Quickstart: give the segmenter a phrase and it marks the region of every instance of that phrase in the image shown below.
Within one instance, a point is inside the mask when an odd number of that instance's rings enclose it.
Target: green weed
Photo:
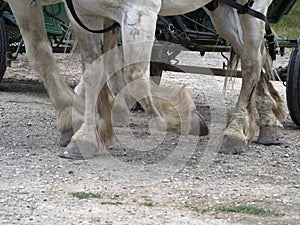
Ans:
[[[71,193],[70,194],[70,195],[79,199],[83,199],[96,198],[101,198],[101,195],[100,194],[96,194],[88,192],[73,192]]]
[[[282,36],[290,38],[298,38],[300,35],[300,30],[299,26],[300,20],[300,1],[297,1],[292,8],[288,14],[283,16],[280,21],[276,24],[272,24],[272,27],[277,35],[280,36]]]
[[[238,213],[242,213],[251,215],[262,216],[280,216],[280,214],[272,212],[272,211],[264,209],[259,207],[246,205],[230,206],[219,206],[208,208],[198,207],[190,205],[188,205],[184,206],[200,213],[205,213],[215,211],[215,212]]]
[[[104,205],[121,205],[124,203],[120,202],[116,201],[118,202],[112,202],[108,201],[110,202],[102,202],[99,204]]]
[[[254,206],[244,205],[240,205],[238,206],[229,206],[231,207],[223,206],[219,206],[214,208],[215,211],[224,212],[244,213],[246,214],[262,216],[273,216],[276,214],[270,211],[271,210],[266,210],[262,208]]]
[[[154,206],[154,205],[153,201],[149,200],[146,200],[144,201],[140,204],[146,206],[150,207]]]

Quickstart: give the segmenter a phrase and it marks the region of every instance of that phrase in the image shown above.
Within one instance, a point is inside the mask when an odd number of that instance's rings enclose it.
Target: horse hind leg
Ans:
[[[111,143],[112,137],[111,111],[112,101],[105,74],[109,70],[105,67],[110,63],[105,62],[104,57],[102,55],[89,66],[83,75],[83,80],[85,88],[85,107],[83,123],[77,132],[72,136],[71,141],[64,150],[60,156],[73,159],[84,159],[91,158],[97,155]]]
[[[85,100],[85,110],[78,130],[74,130],[75,135],[70,135],[70,142],[61,154],[62,157],[76,159],[80,159],[93,157],[98,154],[112,142],[112,130],[111,115],[112,97],[107,82],[108,78],[107,74],[113,69],[113,64],[110,60],[116,51],[113,50],[105,55],[102,54],[109,51],[115,45],[111,42],[116,34],[112,31],[103,35],[97,35],[85,32],[81,29],[75,29],[78,35],[81,52],[84,60],[84,72],[79,85],[75,88],[75,92]],[[99,25],[99,20],[97,20],[97,25]],[[88,21],[92,22],[95,20],[90,20]]]
[[[87,32],[80,26],[74,20],[72,16],[69,11],[68,7],[66,7],[66,11],[69,16],[73,31],[75,32],[79,47],[83,64],[83,74],[89,66],[100,56],[104,53],[112,49],[117,45],[116,32],[115,30],[110,31],[103,34],[96,34]],[[73,112],[68,107],[68,109],[59,114],[57,124],[59,125],[61,133],[60,142],[60,147],[66,147],[70,143],[71,139],[74,134],[80,127],[83,122],[84,117],[83,114],[77,114]],[[84,17],[80,17],[80,20],[85,24],[91,24],[92,27],[99,27],[99,29],[110,26],[113,21],[105,19],[100,19],[96,20],[92,17]],[[85,99],[85,90],[83,76],[82,76],[78,85],[74,89],[75,93],[83,99]],[[100,112],[102,106],[98,105]]]
[[[247,145],[253,140],[255,132],[255,108],[256,90],[259,80],[260,73],[262,66],[262,56],[260,51],[260,47],[263,41],[264,27],[262,22],[248,15],[240,15],[240,19],[243,31],[243,33],[249,32],[257,35],[246,36],[248,35],[243,35],[243,42],[244,48],[241,52],[242,76],[243,76],[242,85],[236,109],[231,121],[224,132],[224,138],[219,152],[226,153],[230,153],[234,154],[243,152],[247,149]]]
[[[246,150],[248,145],[253,140],[255,132],[256,122],[255,114],[256,104],[261,99],[256,99],[256,94],[261,95],[257,89],[265,89],[260,82],[260,76],[263,63],[264,52],[262,51],[261,47],[263,43],[264,29],[264,23],[256,18],[246,14],[242,15],[237,14],[236,10],[220,4],[214,12],[206,11],[212,16],[212,20],[218,32],[231,43],[236,53],[240,56],[242,68],[242,75],[243,77],[242,86],[235,112],[230,122],[224,132],[224,138],[220,147],[219,152],[226,153],[240,153]],[[253,6],[254,9],[258,9],[262,13],[266,14],[268,5],[269,2],[261,1],[256,1]],[[222,19],[226,16],[231,19],[226,20]]]

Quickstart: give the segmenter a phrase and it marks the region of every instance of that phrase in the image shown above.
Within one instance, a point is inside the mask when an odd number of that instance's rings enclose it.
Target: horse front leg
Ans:
[[[140,103],[145,110],[151,117],[152,121],[159,130],[166,130],[166,123],[159,112],[155,105],[154,106],[153,98],[150,87],[150,62],[151,54],[155,33],[156,20],[158,11],[158,7],[155,11],[144,11],[142,6],[139,10],[135,10],[134,7],[132,9],[128,9],[121,24],[122,32],[122,47],[124,54],[124,69],[123,67],[124,75],[124,79],[127,85],[125,88],[127,93]]]
[[[54,55],[48,39],[45,27],[43,14],[40,1],[33,1],[29,0],[19,1],[14,1],[12,0],[8,2],[13,12],[18,24],[25,43],[26,51],[29,61],[33,68],[38,72],[42,79],[49,96],[52,104],[59,113],[71,107],[73,112],[84,113],[84,105],[81,98],[75,95],[73,91],[64,81],[63,77],[59,74]]]
[[[133,7],[124,18],[122,26],[122,42],[124,54],[124,76],[126,83],[126,92],[138,101],[151,118],[150,126],[162,131],[167,131],[179,134],[186,135],[190,134],[197,135],[207,135],[208,131],[207,126],[202,117],[198,116],[195,112],[195,107],[194,102],[185,88],[160,87],[150,83],[150,59],[154,38],[157,15],[149,10],[143,11],[141,6],[140,12]]]

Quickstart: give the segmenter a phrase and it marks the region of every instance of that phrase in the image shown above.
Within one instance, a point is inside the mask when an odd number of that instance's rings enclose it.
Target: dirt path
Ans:
[[[130,118],[131,133],[125,129],[116,129],[114,145],[96,159],[85,161],[75,161],[62,159],[56,156],[61,149],[58,145],[59,135],[55,128],[56,113],[51,106],[44,90],[36,75],[27,64],[26,57],[22,56],[7,72],[6,77],[0,85],[0,169],[0,224],[158,224],[295,224],[300,224],[300,146],[299,129],[289,119],[285,124],[285,144],[278,146],[264,146],[256,144],[251,145],[248,151],[240,155],[229,156],[216,154],[214,150],[219,141],[220,130],[235,105],[241,81],[236,78],[234,87],[229,84],[225,99],[222,94],[223,78],[210,76],[164,72],[162,84],[176,83],[187,84],[200,110],[209,122],[211,134],[208,138],[196,139],[192,137],[181,138],[175,135],[167,134],[163,136],[150,134],[147,127],[148,121],[143,112],[133,112]],[[193,63],[200,62],[206,66],[218,66],[223,59],[213,54],[208,54],[207,58],[186,55],[182,58],[193,58]],[[68,66],[67,79],[70,85],[75,85],[79,75],[78,62]],[[285,99],[285,87],[279,82],[273,83]],[[235,207],[234,210],[253,210],[256,212],[227,212],[234,206],[245,206],[244,209]],[[63,72],[67,59],[59,55],[58,62]],[[286,57],[279,63],[286,63]],[[266,212],[260,210],[262,207]]]

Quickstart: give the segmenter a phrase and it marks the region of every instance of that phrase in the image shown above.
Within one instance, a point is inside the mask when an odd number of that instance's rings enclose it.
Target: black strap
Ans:
[[[209,3],[204,6],[210,11],[213,11],[217,9],[215,8],[217,8],[219,4],[218,5],[218,1],[214,0]]]
[[[78,24],[83,28],[88,31],[92,33],[104,33],[112,30],[119,26],[120,25],[116,22],[110,26],[101,30],[93,30],[85,26],[82,22],[77,15],[77,14],[74,7],[72,0],[66,0],[67,5],[73,17]]]

